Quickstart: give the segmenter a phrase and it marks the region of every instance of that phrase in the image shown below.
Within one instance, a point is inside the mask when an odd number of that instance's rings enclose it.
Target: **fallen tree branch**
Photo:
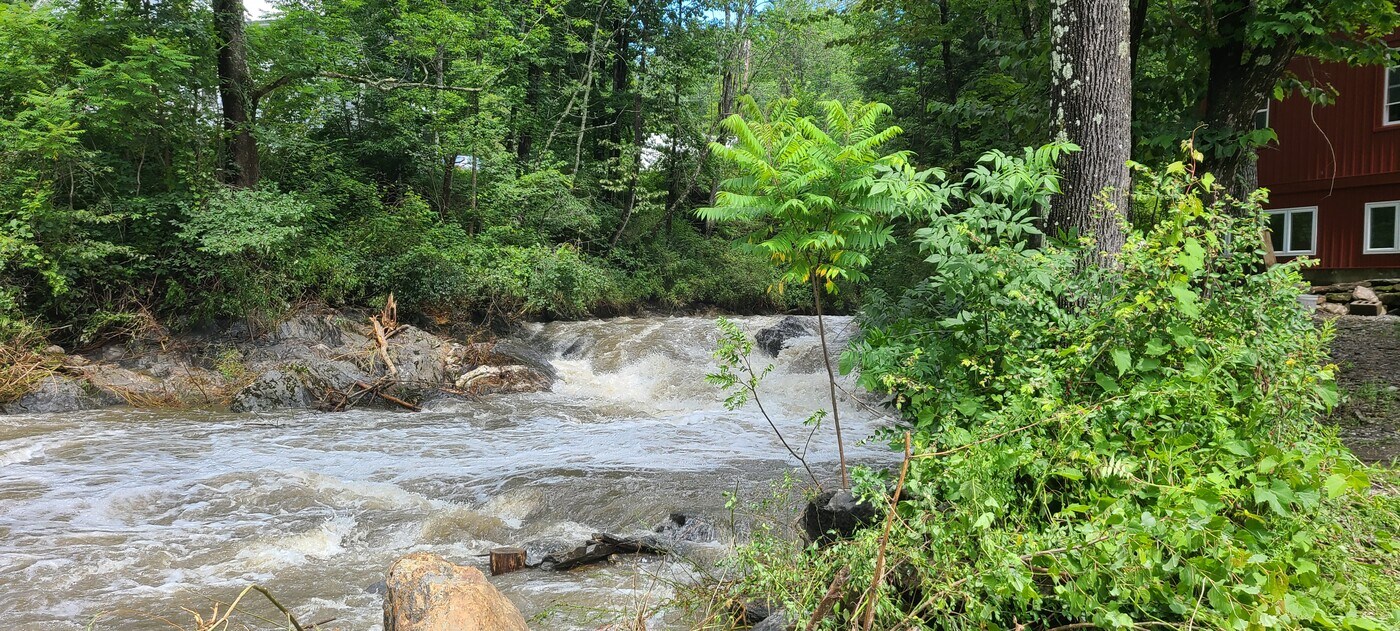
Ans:
[[[381,386],[377,385],[373,386],[362,382],[356,382],[356,385],[364,391],[371,393],[385,400],[389,401],[414,412],[420,412],[421,408],[418,406],[391,395],[382,392]]]
[[[386,365],[387,374],[391,376],[397,376],[398,370],[390,358],[387,351],[387,340],[384,328],[376,317],[371,317],[370,320],[377,345],[376,349],[379,355]]]
[[[849,567],[842,567],[836,574],[827,591],[819,603],[804,631],[814,631],[822,619],[828,615],[839,598],[840,593],[850,578],[850,572]]]
[[[875,607],[879,588],[884,578],[885,570],[885,559],[887,547],[897,507],[907,475],[912,452],[911,432],[906,431],[904,435],[904,456],[898,481],[888,509],[886,521],[879,546],[873,578],[866,601],[862,627],[866,631],[870,631],[874,621]]]

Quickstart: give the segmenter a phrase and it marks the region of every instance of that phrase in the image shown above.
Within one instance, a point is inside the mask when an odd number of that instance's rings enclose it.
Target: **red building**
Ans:
[[[1290,68],[1298,76],[1337,88],[1336,104],[1317,107],[1298,94],[1283,101],[1270,101],[1268,109],[1259,111],[1258,124],[1273,127],[1279,141],[1260,151],[1258,169],[1260,185],[1269,189],[1273,246],[1280,260],[1306,255],[1321,261],[1308,275],[1343,280],[1365,277],[1376,272],[1400,268],[1400,68],[1354,67],[1300,58]]]

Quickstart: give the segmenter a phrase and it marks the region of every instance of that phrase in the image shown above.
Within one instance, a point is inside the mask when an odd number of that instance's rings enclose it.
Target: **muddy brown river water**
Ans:
[[[580,542],[594,532],[643,530],[677,510],[726,521],[725,491],[761,494],[769,483],[798,470],[752,405],[730,413],[703,375],[713,367],[714,322],[706,318],[623,318],[531,326],[520,337],[552,357],[562,379],[551,392],[433,403],[422,414],[368,409],[335,414],[300,412],[253,414],[112,410],[74,414],[0,416],[0,630],[123,630],[193,628],[193,610],[208,618],[214,602],[231,600],[250,582],[265,585],[305,623],[335,618],[323,628],[380,629],[382,600],[374,588],[392,559],[411,551],[433,551],[459,563],[485,566],[478,553],[501,544]],[[686,578],[686,569],[661,559],[640,559],[566,574],[530,570],[493,579],[538,629],[598,629],[616,613],[665,595],[667,581]],[[814,337],[801,337],[781,353],[765,388],[781,429],[805,437],[800,420],[825,401],[824,371]],[[846,400],[842,409],[848,439],[869,436],[886,418]],[[829,426],[811,441],[810,456],[824,474],[835,477],[836,446]],[[848,447],[848,458],[862,462],[890,462],[892,455],[879,443]],[[274,612],[258,602],[238,621],[256,629],[286,628],[254,617]],[[749,332],[776,323],[776,317],[739,318]],[[841,338],[851,321],[832,317],[827,323]]]

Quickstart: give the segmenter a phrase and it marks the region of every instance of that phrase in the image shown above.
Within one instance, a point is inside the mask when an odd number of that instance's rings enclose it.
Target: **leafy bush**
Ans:
[[[1191,181],[1179,163],[1151,180],[1167,208],[1156,225],[1132,232],[1115,268],[1090,273],[1075,270],[1080,243],[1033,249],[1034,220],[1053,186],[1052,150],[1016,158],[990,153],[966,180],[948,189],[961,208],[933,207],[918,237],[932,271],[921,285],[871,308],[862,337],[845,356],[866,387],[890,395],[913,439],[913,455],[887,543],[875,529],[823,550],[759,543],[737,559],[747,573],[740,590],[781,596],[789,610],[811,616],[839,568],[849,568],[850,579],[821,628],[846,628],[863,617],[867,591],[875,584],[874,628],[1057,628],[1305,628],[1380,629],[1400,626],[1400,565],[1391,533],[1400,511],[1400,498],[1368,494],[1368,473],[1317,419],[1338,399],[1325,353],[1331,330],[1317,327],[1297,303],[1300,262],[1265,269],[1254,245],[1261,226],[1257,204],[1242,219],[1214,195],[1210,179]],[[858,489],[870,501],[888,504],[889,479],[865,471]],[[874,568],[882,550],[888,572],[877,582]]]
[[[309,207],[294,196],[266,189],[252,190],[221,188],[216,190],[207,203],[192,207],[179,235],[182,239],[197,245],[198,249],[216,256],[267,256],[297,235],[300,230],[299,222],[308,213]]]

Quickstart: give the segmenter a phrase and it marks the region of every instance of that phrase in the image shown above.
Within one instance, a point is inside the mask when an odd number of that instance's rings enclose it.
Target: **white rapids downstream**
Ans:
[[[562,379],[551,392],[438,402],[420,413],[372,410],[246,414],[115,410],[59,415],[0,416],[0,630],[130,630],[194,628],[192,610],[208,618],[215,601],[229,602],[250,582],[266,586],[306,624],[334,618],[321,629],[370,630],[381,626],[381,598],[375,587],[392,559],[412,551],[434,551],[457,563],[485,566],[478,554],[494,546],[540,541],[584,541],[592,533],[644,530],[676,510],[727,522],[725,491],[761,497],[771,482],[800,471],[752,404],[730,413],[704,375],[712,369],[716,331],[713,319],[648,317],[530,325],[519,337],[551,357]],[[598,629],[617,612],[664,593],[667,562],[639,556],[621,563],[567,572],[524,571],[492,579],[538,629]],[[826,402],[825,374],[816,337],[805,337],[783,350],[764,386],[765,403],[787,436],[806,437],[802,419]],[[888,464],[894,457],[881,443],[857,445],[885,421],[868,408],[843,399],[841,408],[849,461]],[[808,458],[828,481],[836,479],[837,448],[829,422],[812,439]],[[852,322],[835,316],[826,320],[838,349]],[[776,317],[737,318],[749,333],[778,322]],[[286,628],[242,615],[238,620],[254,629]],[[250,610],[270,616],[274,611],[259,601]]]

